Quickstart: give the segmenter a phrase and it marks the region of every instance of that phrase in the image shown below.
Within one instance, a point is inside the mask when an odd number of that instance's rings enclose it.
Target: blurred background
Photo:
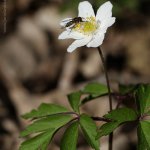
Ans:
[[[66,50],[72,40],[58,40],[58,35],[63,31],[58,22],[67,17],[73,17],[77,16],[77,11],[79,0],[13,0],[9,1],[5,0],[1,0],[0,3],[0,150],[17,150],[22,139],[19,138],[20,131],[31,122],[23,120],[20,116],[34,108],[38,107],[42,102],[62,104],[69,107],[66,96],[70,92],[80,89],[88,82],[93,81],[97,81],[105,83],[105,79],[100,58],[97,50],[84,47],[78,48],[75,52],[68,54]],[[150,0],[112,0],[113,6],[113,15],[117,18],[115,24],[108,30],[102,47],[106,60],[107,68],[109,72],[109,76],[111,81],[111,86],[114,91],[118,91],[118,83],[127,84],[146,83],[150,82]],[[114,143],[114,150],[134,150],[136,147],[136,128],[131,125],[129,129],[123,126],[115,132]],[[107,97],[104,97],[100,100],[91,102],[85,105],[82,109],[92,115],[103,116],[108,110],[108,101]],[[63,132],[59,132],[55,137],[49,149],[52,150],[59,150],[60,137]],[[88,146],[81,135],[79,139],[78,150],[91,150]],[[89,0],[96,11],[105,0]],[[101,139],[101,150],[107,150],[107,136]],[[114,107],[117,102],[114,100]]]

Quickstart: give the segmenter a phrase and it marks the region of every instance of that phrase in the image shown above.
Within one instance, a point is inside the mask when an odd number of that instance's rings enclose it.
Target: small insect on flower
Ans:
[[[60,24],[60,25],[66,29],[66,30],[59,35],[58,39],[69,39],[71,38],[76,40],[68,47],[67,51],[70,52],[74,51],[77,48],[85,45],[88,47],[96,47],[100,46],[103,42],[107,28],[111,26],[115,21],[115,17],[112,17],[112,7],[113,7],[110,1],[106,2],[98,8],[96,16],[95,14],[91,4],[87,1],[84,1],[79,3],[78,10],[79,10],[78,17],[72,18],[67,18],[61,21]]]
[[[84,21],[82,17],[76,17],[72,19],[65,20],[66,22],[66,23],[65,27],[74,28],[75,25],[81,22],[85,22],[85,19]]]

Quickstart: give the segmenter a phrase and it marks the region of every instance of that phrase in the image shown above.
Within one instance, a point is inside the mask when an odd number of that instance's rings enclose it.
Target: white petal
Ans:
[[[76,40],[69,46],[67,50],[68,52],[72,52],[77,48],[85,45],[90,41],[92,37],[91,36],[87,36],[86,38],[80,40]]]
[[[65,26],[68,22],[72,20],[72,18],[66,18],[64,19],[60,22],[61,27],[62,26],[65,27]]]
[[[106,2],[102,5],[100,6],[97,12],[96,16],[96,20],[99,20],[101,22],[106,19],[111,17],[112,15],[112,5],[110,1]]]
[[[86,18],[87,17],[91,17],[91,16],[95,17],[95,14],[91,4],[87,1],[83,1],[85,2],[80,2],[78,8],[79,13],[78,16],[81,17]]]
[[[114,24],[116,18],[115,17],[111,17],[111,18],[106,19],[101,22],[100,27],[101,28],[105,28],[106,29],[112,25]]]
[[[92,40],[87,44],[87,47],[97,47],[101,45],[104,39],[104,37],[105,33],[103,32],[98,32],[97,34],[93,36]]]
[[[62,32],[59,36],[58,39],[67,39],[69,36],[69,32],[67,31]]]
[[[63,32],[59,35],[58,39],[81,39],[85,37],[82,33],[77,32],[68,30],[67,30]]]

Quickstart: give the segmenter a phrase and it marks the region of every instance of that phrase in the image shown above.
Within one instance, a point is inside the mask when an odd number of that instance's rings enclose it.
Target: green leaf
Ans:
[[[150,112],[150,84],[142,84],[141,86],[140,84],[136,92],[136,97],[138,108],[138,110],[140,114],[144,114],[148,112],[149,110]]]
[[[141,121],[139,124],[138,128],[137,132],[138,130],[138,150],[149,150],[150,148],[150,121]]]
[[[36,136],[28,140],[27,140],[21,144],[20,148],[18,149],[21,150],[36,150],[41,149],[45,150],[42,148],[47,147],[48,144],[52,137],[55,132],[55,129],[51,129],[47,130],[47,131]]]
[[[97,129],[95,122],[87,115],[83,114],[80,116],[80,125],[84,135],[87,141],[92,148],[96,150],[99,150],[99,142],[97,139],[96,141]]]
[[[108,119],[110,119],[116,121],[120,123],[129,121],[133,121],[137,119],[138,116],[137,116],[136,112],[132,109],[124,107],[125,108],[121,108],[113,110],[107,114],[103,116]]]
[[[84,94],[89,94],[95,97],[98,96],[103,95],[108,93],[108,89],[107,86],[99,83],[90,83],[86,85],[82,91]]]
[[[68,115],[64,115],[58,114],[60,115],[56,115],[45,117],[47,118],[41,119],[39,120],[34,122],[34,123],[28,126],[25,130],[21,132],[21,137],[29,135],[29,134],[39,132],[44,131],[48,129],[53,128],[57,129],[64,125],[70,121],[72,117]]]
[[[102,125],[99,130],[97,135],[96,139],[100,138],[100,137],[108,135],[112,132],[118,127],[120,123],[118,122],[116,122],[112,121],[114,122],[109,122]]]
[[[80,102],[81,92],[79,91],[77,92],[75,92],[68,95],[68,100],[70,104],[74,111],[79,113],[79,108]]]
[[[69,127],[68,127],[63,136],[61,143],[60,150],[76,150],[77,148],[76,149],[77,145],[78,133],[78,124],[80,123],[77,122],[72,123]]]
[[[137,85],[125,85],[119,84],[119,91],[121,94],[125,94],[130,93],[134,91],[136,89]]]
[[[105,136],[109,134],[115,130],[119,125],[125,122],[131,121],[135,121],[137,118],[138,117],[136,113],[133,109],[127,108],[120,108],[118,109],[112,110],[112,111],[105,115],[104,114],[104,118],[106,118],[112,120],[112,122],[105,123],[105,124],[101,126],[99,130],[96,138],[98,139],[99,138],[103,136]]]
[[[27,113],[21,117],[25,118],[23,119],[38,118],[45,116],[50,115],[51,115],[59,113],[65,112],[69,111],[64,107],[59,105],[53,104],[48,104],[44,103],[40,105],[37,110],[32,110],[31,112]]]
[[[147,148],[147,144],[143,133],[141,127],[139,123],[137,130],[138,141],[137,150],[146,150]]]
[[[88,96],[87,96],[83,99],[81,103],[82,105],[88,102],[97,98],[101,96],[103,96],[108,93],[108,89],[106,85],[101,84],[97,83],[90,83],[86,85],[82,91],[83,94],[88,94]]]
[[[40,148],[40,150],[47,150],[47,148],[49,144],[51,141],[49,139],[43,143]],[[53,133],[53,135],[54,135],[54,134]],[[52,138],[51,139],[52,141]]]

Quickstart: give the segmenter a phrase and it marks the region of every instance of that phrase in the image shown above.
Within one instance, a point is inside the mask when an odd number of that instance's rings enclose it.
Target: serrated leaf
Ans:
[[[82,99],[81,103],[82,105],[86,103],[99,97],[102,96],[106,95],[108,93],[108,89],[106,85],[101,84],[97,83],[90,83],[86,85],[82,91],[83,94],[88,94],[88,96],[87,96],[83,99]]]
[[[43,143],[46,148],[48,146],[44,144],[46,143],[47,145],[49,140],[50,141],[52,137],[55,132],[55,129],[50,129],[45,132],[38,135],[34,137],[29,139],[22,143],[19,149],[20,150],[34,150],[43,149]]]
[[[124,108],[120,108],[113,110],[107,114],[103,116],[108,119],[109,119],[122,123],[123,122],[132,121],[136,120],[138,116],[137,116],[136,112],[132,109],[125,107]]]
[[[141,85],[139,85],[139,86],[136,93],[136,97],[138,108],[139,113],[141,114],[148,113],[146,112],[150,111],[150,84],[144,84],[146,85],[143,84]]]
[[[83,114],[80,116],[80,122],[79,120],[81,128],[86,139],[89,144],[93,149],[98,150],[99,150],[99,142],[97,139],[96,141],[97,129],[95,122],[87,115]]]
[[[64,107],[59,105],[53,104],[48,104],[44,103],[40,105],[37,110],[32,110],[31,112],[27,113],[22,116],[24,119],[37,118],[49,115],[57,114],[58,113],[67,112],[68,110]]]
[[[134,91],[135,88],[136,90],[137,85],[125,85],[119,84],[119,92],[122,94],[126,94]]]
[[[116,122],[112,121],[114,122],[109,122],[102,125],[98,131],[98,133],[96,139],[100,138],[100,137],[108,135],[112,132],[118,127],[120,123],[118,122]]]
[[[22,131],[20,135],[22,136],[20,137],[26,136],[32,133],[35,133],[47,130],[48,129],[53,128],[57,129],[64,125],[71,120],[72,117],[68,115],[64,115],[58,114],[60,115],[56,115],[45,117],[47,118],[41,119],[39,120],[34,122],[34,123],[30,125],[23,131]]]
[[[100,138],[101,137],[109,134],[115,130],[119,125],[125,122],[131,121],[135,121],[137,118],[138,117],[136,113],[133,109],[127,108],[120,108],[118,109],[112,110],[112,111],[105,115],[104,114],[104,118],[106,118],[112,120],[112,122],[105,123],[105,124],[101,126],[99,130],[96,138]]]
[[[77,148],[76,149],[77,145],[78,133],[78,124],[80,123],[77,122],[75,122],[71,124],[66,130],[62,138],[60,149],[61,150],[76,150]]]
[[[82,91],[83,93],[92,95],[94,97],[99,96],[105,94],[109,93],[108,92],[108,89],[106,85],[98,83],[90,83],[86,85]]]
[[[74,111],[79,113],[79,108],[80,102],[81,92],[79,91],[77,92],[75,92],[68,95],[68,100],[71,106]]]
[[[150,130],[150,121],[142,121],[139,123],[138,130],[138,150],[149,150],[150,148],[150,132],[149,134]]]

